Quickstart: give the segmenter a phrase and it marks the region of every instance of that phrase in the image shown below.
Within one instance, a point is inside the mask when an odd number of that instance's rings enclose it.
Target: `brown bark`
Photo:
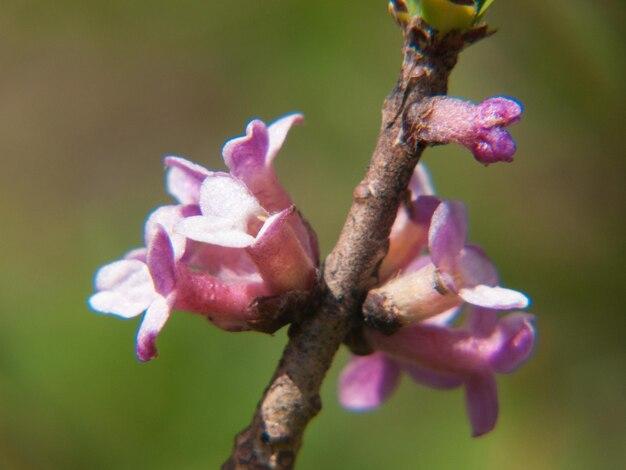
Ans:
[[[415,17],[405,28],[404,59],[397,84],[385,101],[382,110],[382,123],[376,146],[366,175],[353,192],[353,203],[337,244],[325,261],[320,289],[310,309],[291,325],[288,343],[276,370],[257,408],[251,424],[236,437],[233,452],[223,469],[288,469],[293,468],[306,426],[321,408],[319,389],[336,352],[351,331],[358,331],[361,320],[360,311],[367,291],[377,283],[377,268],[388,250],[388,237],[401,199],[404,195],[411,175],[427,143],[418,141],[412,136],[422,123],[408,120],[405,112],[408,107],[426,97],[446,93],[449,73],[456,63],[458,53],[468,43],[484,37],[487,33],[484,27],[463,35],[457,34],[438,39]]]

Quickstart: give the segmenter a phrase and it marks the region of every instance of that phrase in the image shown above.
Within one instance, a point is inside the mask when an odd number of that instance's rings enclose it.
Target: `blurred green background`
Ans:
[[[160,359],[143,366],[133,355],[136,321],[120,321],[95,315],[86,306],[95,269],[140,243],[143,219],[150,209],[169,200],[163,190],[162,155],[185,155],[209,167],[221,167],[220,150],[225,139],[240,134],[251,116],[269,120],[296,109],[306,113],[306,125],[293,131],[278,161],[280,176],[319,233],[324,253],[332,247],[350,202],[351,189],[361,177],[375,142],[382,99],[392,86],[400,63],[400,34],[386,13],[385,0],[352,2],[287,0],[226,2],[180,1],[4,0],[0,17],[0,392],[0,469],[214,469],[228,456],[234,434],[246,425],[284,345],[286,335],[225,334],[195,315],[175,314],[160,339]],[[466,200],[470,212],[472,237],[498,262],[505,284],[528,291],[541,333],[535,358],[515,375],[500,377],[501,415],[496,431],[476,441],[470,438],[461,391],[437,392],[417,387],[405,380],[393,399],[375,413],[356,415],[341,410],[335,399],[336,378],[348,355],[342,350],[323,389],[324,410],[309,428],[299,462],[301,469],[556,469],[623,468],[626,463],[626,351],[624,347],[625,235],[624,146],[626,50],[624,36],[626,9],[623,0],[532,0],[521,2],[496,2],[488,19],[501,32],[464,53],[451,81],[450,93],[476,100],[501,93],[519,97],[528,107],[524,121],[513,130],[520,147],[514,164],[482,167],[463,149],[453,146],[428,150],[425,156],[441,196]]]

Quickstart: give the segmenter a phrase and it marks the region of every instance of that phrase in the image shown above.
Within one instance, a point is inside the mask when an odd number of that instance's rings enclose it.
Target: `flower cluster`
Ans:
[[[468,412],[474,435],[479,436],[491,430],[497,420],[498,405],[494,374],[512,372],[530,356],[535,341],[531,315],[516,311],[500,317],[499,312],[527,308],[528,300],[522,293],[500,287],[496,268],[479,247],[467,243],[467,216],[464,206],[459,202],[441,200],[435,196],[426,170],[419,164],[410,183],[410,196],[399,209],[390,237],[390,249],[380,268],[380,285],[369,292],[363,307],[366,326],[364,333],[365,339],[375,352],[367,356],[355,356],[341,374],[339,395],[343,407],[355,410],[368,410],[378,406],[394,391],[402,370],[418,383],[437,389],[464,387]],[[464,309],[467,318],[461,326],[454,326],[458,314]]]
[[[220,328],[231,331],[253,330],[272,331],[283,325],[285,320],[264,317],[258,304],[261,299],[311,290],[316,282],[319,259],[316,235],[296,209],[289,195],[279,183],[273,168],[273,161],[292,126],[302,121],[302,115],[293,114],[285,117],[268,126],[256,119],[248,125],[245,136],[229,141],[222,151],[229,172],[213,172],[179,157],[166,157],[167,189],[177,204],[159,207],[146,220],[144,235],[144,247],[131,251],[122,258],[101,268],[95,278],[96,293],[90,298],[90,307],[99,312],[129,319],[145,312],[137,335],[136,354],[142,362],[156,357],[156,338],[174,309],[183,310],[203,315]]]
[[[222,150],[228,172],[215,172],[178,157],[165,157],[167,190],[177,203],[157,208],[145,222],[144,246],[101,268],[95,278],[96,293],[88,301],[94,310],[126,319],[145,313],[137,334],[136,353],[141,362],[156,357],[156,339],[174,309],[203,315],[218,327],[230,331],[256,330],[272,333],[290,320],[276,306],[298,296],[306,298],[314,289],[318,278],[319,256],[317,238],[279,182],[272,165],[291,127],[303,119],[294,113],[268,126],[256,119],[248,125],[245,135],[229,141]],[[481,248],[468,243],[467,213],[463,203],[440,199],[435,195],[427,172],[420,163],[412,176],[407,197],[398,210],[389,238],[389,249],[378,270],[379,284],[369,291],[363,304],[363,338],[372,354],[353,357],[340,378],[340,402],[349,409],[366,410],[379,406],[395,389],[402,371],[415,381],[439,390],[464,386],[469,417],[475,437],[493,429],[499,412],[495,375],[514,371],[531,355],[535,336],[531,315],[516,311],[527,308],[529,301],[523,293],[500,286],[497,270]],[[413,130],[416,141],[437,144],[455,142],[464,145],[484,164],[511,160],[516,147],[505,127],[519,120],[523,109],[516,101],[501,97],[491,98],[477,105],[454,98],[434,97],[425,99],[414,109],[423,125]],[[465,310],[465,320],[457,326],[457,316]]]

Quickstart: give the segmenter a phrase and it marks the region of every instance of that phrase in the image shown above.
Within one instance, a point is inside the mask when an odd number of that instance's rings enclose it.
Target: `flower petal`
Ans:
[[[399,381],[399,367],[382,353],[375,353],[368,356],[354,356],[342,372],[339,381],[339,399],[342,406],[348,409],[356,411],[366,411],[378,407],[388,398],[395,389]]]
[[[478,286],[463,288],[459,290],[459,296],[466,302],[476,306],[499,310],[524,309],[529,305],[529,299],[523,294],[517,291],[500,287],[499,286],[493,287],[485,285],[476,285]]]
[[[497,421],[499,407],[498,403],[497,386],[494,378],[492,374],[476,374],[468,379],[465,384],[465,390],[466,406],[472,429],[472,433],[473,437],[478,437],[487,433],[493,429]]]
[[[175,259],[179,259],[183,256],[186,246],[186,239],[183,235],[176,232],[175,228],[180,221],[188,217],[196,216],[200,215],[200,209],[198,205],[170,205],[160,207],[151,213],[145,224],[144,233],[145,244],[148,245],[160,226],[164,229],[169,236],[174,250]]]
[[[420,162],[416,166],[408,187],[412,194],[412,198],[415,199],[419,196],[430,195],[435,195],[434,187],[431,180],[430,173],[424,164]]]
[[[379,270],[379,278],[384,281],[399,271],[406,271],[407,266],[413,262],[427,244],[429,227],[432,216],[440,200],[432,196],[420,196],[415,200],[404,202],[399,208],[389,238],[389,249]]]
[[[420,196],[411,204],[410,213],[411,220],[425,229],[428,230],[435,211],[442,201],[435,196]]]
[[[465,208],[463,204],[459,202],[445,201],[438,205],[432,216],[429,232],[429,242],[430,254],[434,264],[443,271],[450,273],[455,270],[456,259],[466,243],[467,233],[467,217]]]
[[[166,183],[167,191],[182,204],[198,204],[199,200],[201,185],[205,178],[213,173],[201,166],[179,157],[169,156],[164,159],[164,163],[168,170],[166,178]]]
[[[517,314],[511,314],[505,317],[500,321],[498,326],[501,333],[501,337],[500,346],[491,357],[491,363],[495,371],[502,373],[510,373],[514,371],[528,360],[533,350],[535,341],[535,331],[532,322],[534,318],[532,315],[519,313]]]
[[[498,311],[491,309],[473,306],[469,308],[466,323],[466,328],[474,335],[478,337],[488,337],[492,335],[498,324]]]
[[[488,369],[488,351],[484,351],[489,345],[488,341],[480,342],[476,341],[468,332],[462,329],[420,323],[415,325],[402,328],[395,334],[389,336],[367,329],[367,337],[376,348],[401,361],[420,365],[431,370],[465,376],[469,374]]]
[[[193,270],[199,271],[213,275],[227,282],[238,281],[245,279],[257,281],[262,281],[257,268],[248,252],[239,248],[226,247],[189,240],[189,248],[188,248],[184,258],[180,261]]]
[[[197,216],[184,219],[176,226],[176,232],[192,240],[226,247],[239,248],[250,246],[254,241],[254,237],[237,227],[233,227],[233,221],[230,219],[208,216]]]
[[[474,245],[467,245],[461,251],[457,259],[457,263],[456,267],[457,273],[461,280],[461,287],[470,287],[481,284],[492,286],[497,286],[498,282],[498,276],[497,271],[494,265],[481,248]]]
[[[159,226],[148,246],[147,263],[154,286],[155,291],[164,297],[168,295],[174,290],[176,283],[175,262],[173,249],[169,236],[163,227]]]
[[[235,138],[227,142],[222,151],[225,162],[232,174],[238,177],[243,173],[252,169],[262,167],[266,165],[266,158],[269,146],[269,136],[267,127],[261,120],[252,120],[247,127],[245,136]]]
[[[159,295],[151,304],[146,313],[141,324],[137,335],[136,352],[138,359],[143,362],[149,361],[157,356],[156,339],[158,335],[164,326],[170,315],[171,307],[167,299]]]
[[[294,125],[302,123],[305,117],[302,114],[294,113],[296,114],[291,114],[279,119],[270,125],[268,129],[269,137],[269,144],[266,163],[271,165],[271,163],[281,148],[290,130]]]
[[[402,363],[401,367],[416,383],[435,389],[443,390],[456,388],[463,384],[463,378],[455,374],[436,371],[414,364],[406,364]]]
[[[235,178],[226,174],[214,174],[206,178],[202,185],[200,199],[200,205],[203,215],[217,217],[231,220],[233,227],[239,227],[245,229],[249,218],[258,215],[266,214],[256,199],[248,190],[245,185]]]
[[[271,161],[282,144],[290,127],[300,119],[297,114],[283,118],[268,129],[262,121],[256,120],[251,122],[246,129],[246,136],[234,139],[227,143],[223,150],[224,159],[232,174],[242,181],[266,211],[273,213],[287,208],[293,204],[291,198],[279,182],[272,166]]]
[[[138,315],[147,309],[155,295],[151,277],[146,264],[137,260],[120,260],[103,267],[96,273],[95,286],[98,292],[89,299],[90,308],[102,313],[116,315],[124,318],[131,318]]]
[[[248,250],[265,281],[278,293],[294,290],[308,290],[315,281],[315,267],[312,260],[298,239],[290,223],[291,218],[297,217],[294,206],[271,216],[265,223],[259,232],[254,243]]]

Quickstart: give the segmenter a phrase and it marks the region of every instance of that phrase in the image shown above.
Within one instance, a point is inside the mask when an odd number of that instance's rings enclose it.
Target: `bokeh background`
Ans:
[[[0,469],[216,469],[230,451],[233,435],[247,423],[285,342],[285,335],[226,334],[191,314],[175,314],[160,339],[160,358],[147,365],[138,364],[132,352],[137,321],[121,321],[92,314],[86,306],[95,269],[140,243],[144,216],[164,202],[162,156],[180,154],[212,167],[221,167],[220,150],[225,139],[240,134],[251,116],[269,120],[296,109],[306,113],[306,124],[294,130],[277,162],[281,177],[319,233],[324,253],[332,247],[350,202],[351,190],[363,173],[376,138],[381,100],[393,85],[400,61],[400,33],[387,15],[385,0],[352,2],[287,0],[223,2],[179,1],[4,0],[0,20]],[[528,291],[540,333],[536,357],[515,375],[500,377],[501,415],[497,430],[482,439],[470,439],[461,391],[437,392],[420,388],[405,380],[392,400],[374,413],[357,415],[342,411],[335,399],[336,378],[348,355],[342,350],[323,388],[324,410],[309,428],[299,462],[301,469],[528,469],[612,469],[626,466],[626,351],[624,345],[625,235],[624,146],[626,50],[623,32],[626,16],[623,0],[530,0],[522,2],[496,2],[488,18],[501,32],[464,53],[451,81],[450,93],[478,100],[497,93],[517,96],[528,106],[524,121],[513,130],[520,147],[514,164],[482,168],[465,150],[453,146],[429,150],[424,157],[441,196],[466,200],[470,213],[471,235],[498,263],[505,283]]]

